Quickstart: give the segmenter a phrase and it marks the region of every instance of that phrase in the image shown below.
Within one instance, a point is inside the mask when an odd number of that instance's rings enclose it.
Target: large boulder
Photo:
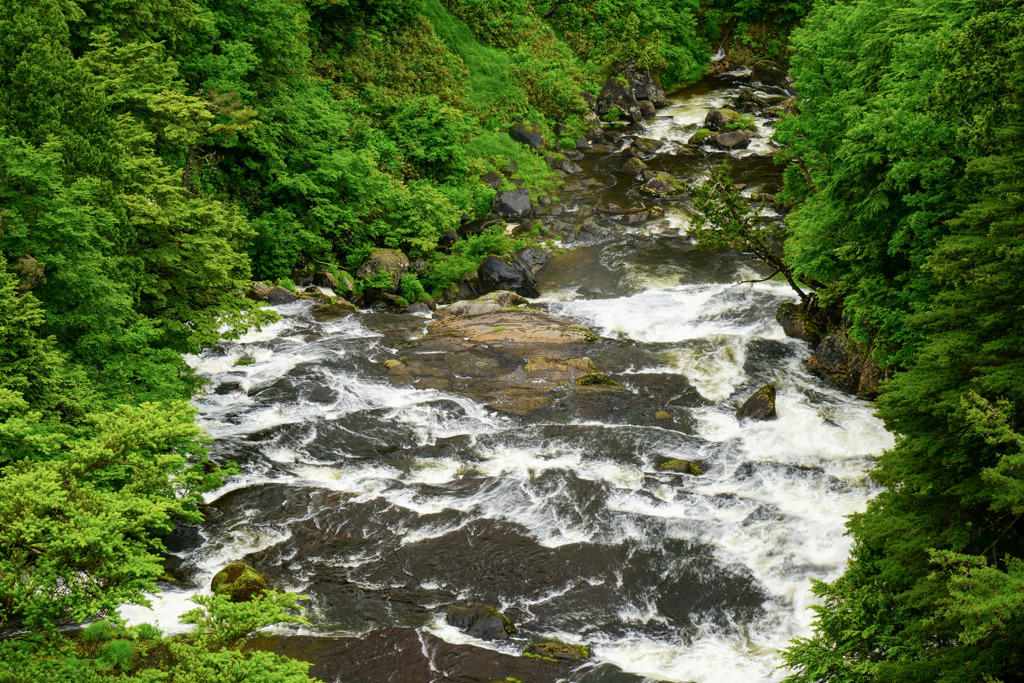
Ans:
[[[776,398],[776,390],[774,385],[766,385],[751,395],[737,411],[736,414],[737,419],[768,420],[775,419],[777,416],[775,400]]]
[[[453,605],[448,608],[446,616],[446,623],[461,629],[471,636],[487,640],[506,640],[518,631],[513,623],[503,614],[497,610],[481,603],[476,603],[468,605]]]
[[[409,269],[410,264],[406,255],[398,250],[382,248],[375,248],[370,252],[356,271],[356,276],[362,279],[373,279],[375,286],[370,288],[376,291],[393,293],[397,291],[402,277]]]
[[[492,201],[492,210],[499,216],[507,218],[519,218],[529,213],[532,207],[531,201],[528,189],[524,188],[520,188],[515,190],[510,190],[497,193]]]
[[[785,69],[777,63],[767,60],[758,60],[752,65],[751,79],[766,85],[777,87],[793,94],[792,85],[793,80]]]
[[[519,123],[512,126],[509,130],[510,137],[517,141],[537,149],[543,148],[544,144],[543,135],[538,124],[534,122],[529,124]]]
[[[620,68],[620,73],[628,82],[632,90],[633,95],[636,100],[646,100],[657,106],[665,106],[668,102],[664,91],[647,70],[641,69],[636,66],[635,57],[624,64]]]
[[[613,77],[606,81],[597,99],[597,113],[603,116],[607,115],[613,108],[617,108],[625,119],[638,123],[643,117],[632,90],[627,80],[621,77]]]
[[[638,137],[633,140],[633,147],[644,154],[652,154],[664,146],[665,142],[652,138]]]
[[[748,113],[758,113],[763,111],[768,108],[768,103],[760,97],[750,88],[745,87],[740,89],[740,93],[737,99],[736,106],[737,111]]]
[[[299,297],[282,286],[276,286],[267,293],[267,301],[274,306],[292,303],[299,300]]]
[[[495,256],[488,256],[478,269],[478,280],[480,291],[485,292],[490,292],[498,290],[508,290],[526,297],[535,298],[540,295],[536,287],[536,283],[533,273],[525,266],[517,260],[511,263]]]
[[[702,468],[695,464],[685,459],[672,459],[658,465],[658,469],[662,471],[674,472],[696,476],[700,476],[703,472]]]
[[[710,140],[710,144],[717,148],[729,151],[733,150],[744,149],[748,147],[753,136],[750,131],[742,130],[736,130],[717,134]]]
[[[633,175],[638,175],[647,169],[647,165],[637,157],[632,157],[620,168],[624,172]]]
[[[271,287],[260,281],[253,281],[249,290],[245,296],[251,300],[267,302],[269,301],[269,295],[271,291]]]
[[[709,109],[704,121],[704,127],[712,131],[717,132],[725,131],[728,125],[736,122],[739,118],[739,113],[732,109],[727,108]]]
[[[339,285],[337,278],[331,273],[325,270],[319,270],[314,272],[312,280],[313,284],[318,287],[324,287],[329,288],[334,291],[338,291]]]
[[[876,394],[879,385],[885,378],[885,372],[870,355],[870,347],[855,341],[849,334],[849,321],[845,320],[824,338],[815,350],[807,364],[808,371],[826,380],[842,390],[862,396],[870,397]]]
[[[715,135],[715,133],[709,129],[702,127],[697,130],[689,139],[687,144],[689,146],[708,144]]]
[[[775,315],[777,322],[781,325],[786,336],[804,340],[816,346],[822,340],[822,333],[818,324],[806,313],[801,305],[793,302],[783,302],[778,308]]]
[[[244,563],[232,563],[215,574],[211,582],[211,588],[214,594],[226,595],[233,602],[249,602],[256,596],[268,590],[267,580],[255,569]]]

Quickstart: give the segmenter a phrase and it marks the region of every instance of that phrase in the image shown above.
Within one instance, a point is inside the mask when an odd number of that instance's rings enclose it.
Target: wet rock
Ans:
[[[774,62],[767,60],[758,60],[752,65],[751,79],[764,84],[784,89],[791,94],[795,94],[792,90],[792,79],[784,68]]]
[[[552,254],[546,249],[538,247],[526,247],[513,253],[515,260],[526,268],[532,273],[536,273],[551,260]],[[559,204],[553,205],[552,212],[556,209],[560,211],[563,207]]]
[[[729,124],[736,122],[739,118],[739,114],[734,110],[726,108],[711,109],[707,114],[704,121],[704,127],[715,132],[720,132],[725,130]]]
[[[633,143],[633,147],[645,154],[652,154],[664,146],[665,142],[652,138],[639,137],[634,139]]]
[[[402,361],[399,359],[385,359],[387,360],[381,361],[381,365],[388,369],[393,369],[398,367],[402,365]]]
[[[621,132],[612,130],[613,131],[607,131],[601,134],[598,138],[598,142],[607,143],[613,145],[619,145],[624,137]]]
[[[697,465],[685,459],[673,459],[658,465],[658,469],[664,471],[669,471],[698,476],[702,474],[703,470]]]
[[[356,271],[356,276],[364,280],[371,279],[374,285],[371,289],[384,293],[392,293],[397,291],[401,278],[409,269],[410,264],[406,255],[398,250],[382,248],[375,248],[370,252]]]
[[[775,402],[776,392],[774,385],[766,385],[750,396],[736,412],[736,419],[749,419],[761,421],[775,419],[777,415]]]
[[[684,144],[677,147],[675,151],[676,156],[687,158],[703,157],[705,153],[701,146],[694,144]]]
[[[645,177],[645,183],[641,186],[640,191],[644,193],[655,197],[662,198],[678,197],[685,193],[686,188],[682,181],[668,173],[664,172],[657,172]]]
[[[603,117],[614,109],[618,110],[624,118],[633,122],[639,122],[643,117],[632,89],[628,81],[621,77],[614,77],[607,80],[603,86],[597,99],[597,113]]]
[[[589,139],[584,136],[577,141],[575,146],[578,151],[583,152],[588,152],[592,151],[592,147]]]
[[[642,116],[652,116],[656,113],[656,109],[655,105],[648,100],[638,100],[637,104],[638,104],[639,109]]]
[[[520,188],[515,190],[505,191],[497,193],[492,201],[492,211],[499,216],[507,218],[518,218],[527,214],[531,209],[531,201],[528,189],[524,188]]]
[[[431,308],[425,303],[419,302],[408,306],[405,310],[405,314],[427,316],[431,316]]]
[[[334,291],[338,291],[339,287],[338,281],[333,274],[325,270],[319,270],[314,272],[313,277],[313,285],[320,287],[327,287]]]
[[[714,132],[707,128],[700,128],[690,137],[687,144],[690,145],[698,145],[707,144],[714,136]]]
[[[715,147],[728,151],[747,148],[753,135],[749,131],[737,130],[718,134],[711,139],[711,144]]]
[[[750,88],[745,87],[740,89],[740,93],[737,99],[736,109],[741,112],[752,113],[758,113],[763,111],[768,108],[768,103],[763,99],[754,93],[754,91]]]
[[[824,338],[815,350],[807,365],[808,371],[828,381],[842,390],[862,396],[870,397],[876,394],[879,385],[885,378],[885,372],[870,356],[870,347],[857,342],[849,335],[849,321],[845,321]]]
[[[505,615],[493,608],[481,603],[476,603],[468,605],[454,605],[448,608],[446,615],[446,623],[461,629],[471,636],[487,640],[505,640],[517,632],[515,626]]]
[[[630,86],[633,95],[636,100],[647,100],[656,106],[665,106],[668,102],[663,89],[654,80],[648,71],[637,67],[635,57],[622,65],[619,70]]]
[[[268,589],[267,580],[256,570],[245,563],[233,563],[216,573],[211,581],[211,588],[214,593],[228,596],[232,602],[247,602]]]
[[[672,418],[671,412],[663,411],[657,411],[655,415],[655,420],[668,420]]]
[[[559,153],[546,156],[545,160],[549,167],[553,169],[562,171],[569,174],[581,173],[583,169],[577,164],[567,158],[564,154]]]
[[[466,300],[458,301],[437,312],[435,317],[442,318],[475,315],[491,312],[528,303],[527,299],[514,292],[498,289],[474,300]]]
[[[647,165],[637,157],[633,157],[623,164],[621,170],[626,173],[633,175],[637,175],[648,169]]]
[[[487,292],[499,290],[506,290],[515,292],[523,296],[535,298],[540,295],[536,287],[536,281],[532,272],[521,263],[517,261],[510,263],[495,256],[488,256],[478,268],[478,280],[481,292]]]
[[[298,296],[281,286],[276,286],[267,293],[267,301],[272,305],[282,305],[292,303],[299,300]]]
[[[537,149],[544,147],[543,136],[538,123],[534,122],[529,124],[519,123],[512,126],[509,130],[509,134],[512,139]]]
[[[807,315],[801,305],[793,302],[784,302],[778,307],[775,317],[777,321],[782,327],[786,336],[801,339],[815,345],[819,344],[822,338],[822,333],[820,328],[811,317]]]
[[[271,291],[270,287],[264,283],[259,281],[253,281],[249,290],[246,295],[248,299],[265,302],[269,301],[269,295]]]
[[[577,663],[588,660],[591,655],[589,648],[584,645],[555,642],[541,642],[528,645],[524,651],[524,655],[557,662],[568,662]]]

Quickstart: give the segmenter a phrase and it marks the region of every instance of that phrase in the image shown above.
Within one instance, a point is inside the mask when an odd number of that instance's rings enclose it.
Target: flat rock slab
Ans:
[[[247,642],[244,649],[270,651],[314,663],[309,675],[324,681],[344,681],[348,683],[405,683],[435,681],[463,683],[516,679],[533,683],[554,683],[567,678],[575,666],[566,662],[554,662],[531,657],[520,657],[470,645],[455,645],[413,628],[394,627],[376,630],[358,637],[273,636],[253,639]],[[640,683],[644,678],[624,672],[608,663],[588,670],[579,680],[608,681],[616,683]]]

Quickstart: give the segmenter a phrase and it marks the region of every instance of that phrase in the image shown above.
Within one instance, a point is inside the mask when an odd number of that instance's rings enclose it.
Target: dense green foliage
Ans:
[[[897,437],[897,446],[880,457],[872,476],[887,488],[848,525],[856,543],[849,568],[837,582],[815,586],[822,599],[815,636],[797,642],[786,654],[787,663],[798,670],[791,681],[941,681],[1020,680],[1024,673],[1020,644],[1024,618],[1021,601],[1024,497],[1021,422],[1024,417],[1024,239],[1024,181],[1019,171],[1024,160],[1024,71],[1024,6],[1019,0],[963,2],[859,0],[847,3],[817,2],[804,28],[794,35],[793,73],[802,96],[798,115],[785,118],[778,132],[788,158],[787,193],[800,203],[790,217],[792,232],[786,255],[798,273],[828,283],[821,296],[843,304],[861,341],[873,340],[877,359],[901,369],[883,390],[878,412]]]

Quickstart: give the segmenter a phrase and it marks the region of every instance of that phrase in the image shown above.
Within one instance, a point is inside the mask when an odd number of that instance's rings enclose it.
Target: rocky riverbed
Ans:
[[[807,371],[811,343],[785,334],[774,313],[794,295],[778,282],[738,284],[759,274],[742,253],[701,253],[687,240],[688,190],[727,154],[747,195],[772,196],[780,174],[769,158],[771,109],[752,113],[754,131],[744,150],[688,143],[712,110],[738,107],[746,89],[767,103],[789,95],[737,71],[671,95],[658,113],[591,146],[556,197],[529,217],[569,251],[518,259],[537,296],[496,293],[435,311],[352,313],[300,301],[280,305],[281,322],[190,359],[211,388],[197,403],[202,424],[214,438],[214,458],[239,462],[243,474],[207,499],[205,525],[179,528],[169,540],[168,582],[153,611],[126,609],[129,619],[157,621],[168,631],[218,569],[238,560],[253,566],[275,587],[309,595],[309,625],[256,644],[315,662],[314,674],[326,680],[351,681],[772,681],[782,679],[777,649],[809,629],[809,579],[837,576],[848,549],[843,516],[863,508],[873,489],[863,470],[890,440],[868,404]],[[504,613],[516,629],[492,640],[462,630],[450,608],[479,603]],[[775,420],[736,417],[747,398],[769,384]],[[643,190],[662,172],[678,184],[659,195]],[[571,645],[585,646],[585,660],[525,654],[572,652]],[[633,158],[647,168],[622,169]]]

